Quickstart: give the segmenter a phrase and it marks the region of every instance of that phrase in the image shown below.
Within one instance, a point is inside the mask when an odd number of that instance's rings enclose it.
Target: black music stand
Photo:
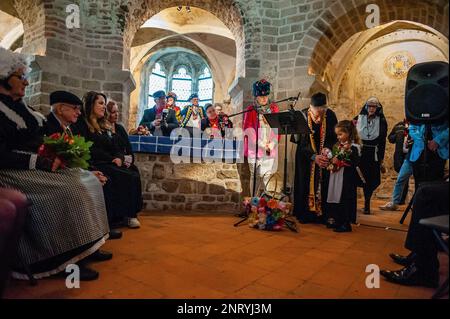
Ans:
[[[263,115],[271,128],[274,129],[278,129],[278,135],[285,135],[284,156],[284,161],[283,184],[282,195],[281,200],[287,197],[290,199],[290,190],[287,189],[287,155],[288,135],[297,134],[310,134],[311,132],[308,125],[307,120],[303,112],[299,111],[295,111],[291,106],[290,110],[277,113]],[[286,225],[289,229],[293,231],[297,231],[295,222],[286,218]]]

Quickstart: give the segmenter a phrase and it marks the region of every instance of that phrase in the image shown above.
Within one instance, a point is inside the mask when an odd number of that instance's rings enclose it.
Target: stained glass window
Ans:
[[[180,67],[177,73],[173,75],[172,82],[172,91],[176,93],[178,97],[177,106],[182,108],[191,103],[188,99],[192,92],[192,77],[187,73],[187,69],[184,67]]]
[[[154,105],[154,100],[152,97],[154,92],[161,90],[167,92],[166,87],[166,75],[164,71],[162,69],[160,64],[156,63],[153,69],[149,79],[149,93],[148,106],[151,107]]]
[[[213,81],[211,75],[210,70],[206,67],[203,72],[203,73],[199,78],[198,85],[199,101],[200,99],[199,105],[204,106],[208,103],[212,103],[213,91]]]

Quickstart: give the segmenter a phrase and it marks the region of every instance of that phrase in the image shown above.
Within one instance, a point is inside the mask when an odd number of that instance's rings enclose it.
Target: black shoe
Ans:
[[[430,288],[437,288],[439,285],[439,272],[436,272],[435,275],[430,277],[430,273],[426,276],[416,267],[415,263],[411,263],[410,265],[400,270],[396,271],[390,271],[386,270],[379,272],[389,281],[398,284],[406,286],[422,286]]]
[[[334,232],[341,233],[348,232],[352,232],[352,228],[350,224],[343,224],[345,225],[338,226],[333,230]]]
[[[105,251],[97,250],[92,254],[85,258],[86,261],[99,262],[111,260],[113,256],[113,254],[109,252]]]
[[[122,232],[118,230],[114,229],[110,230],[109,234],[109,238],[110,240],[114,240],[122,238]]]
[[[80,266],[80,281],[90,281],[97,280],[99,277],[99,273],[96,271],[92,269],[85,266]]]
[[[393,260],[394,262],[402,266],[407,266],[413,262],[415,261],[416,255],[413,253],[411,253],[407,256],[403,256],[398,254],[392,253],[389,255]]]
[[[331,229],[332,229],[336,228],[336,224],[334,219],[331,218],[327,220],[326,224],[326,228]]]
[[[79,280],[82,281],[90,281],[97,280],[99,277],[99,273],[96,271],[92,269],[87,267],[83,262],[76,264],[79,268]],[[56,278],[61,278],[65,279],[71,273],[67,273],[64,271],[61,272],[56,274],[51,277]]]

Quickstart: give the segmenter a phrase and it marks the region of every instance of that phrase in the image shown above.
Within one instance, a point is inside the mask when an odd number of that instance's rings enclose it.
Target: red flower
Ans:
[[[261,198],[259,204],[260,207],[265,207],[267,205],[267,201],[263,198]]]
[[[60,138],[61,136],[61,134],[59,133],[55,133],[51,135],[48,137],[55,140]]]

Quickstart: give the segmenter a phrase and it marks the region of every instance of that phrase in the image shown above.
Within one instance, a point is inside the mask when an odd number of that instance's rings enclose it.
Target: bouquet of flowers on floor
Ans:
[[[330,164],[326,169],[332,172],[337,172],[343,167],[347,167],[351,166],[351,161],[350,156],[352,152],[350,144],[344,144],[338,143],[333,147],[333,151],[326,148],[323,149],[322,154],[326,156],[330,160]]]
[[[251,198],[249,197],[244,199],[243,205],[249,217],[248,220],[250,227],[265,230],[281,230],[285,222],[285,218],[289,213],[292,207],[290,203],[274,199],[270,199],[263,197],[255,197]]]
[[[84,137],[79,136],[75,136],[69,133],[56,133],[44,138],[44,143],[38,148],[38,155],[53,160],[56,158],[60,159],[62,163],[61,167],[89,169],[89,166],[88,162],[90,158],[90,148],[93,144],[91,141],[86,141]]]
[[[129,135],[149,136],[151,135],[151,134],[147,127],[143,125],[141,125],[136,128],[129,131]]]

